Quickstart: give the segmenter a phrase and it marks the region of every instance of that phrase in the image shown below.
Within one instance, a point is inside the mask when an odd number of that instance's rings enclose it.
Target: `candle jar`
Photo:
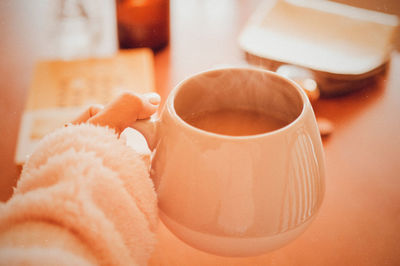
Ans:
[[[169,40],[169,0],[116,0],[117,19],[119,46],[122,49],[144,47],[149,47],[155,51],[159,50],[167,45]]]

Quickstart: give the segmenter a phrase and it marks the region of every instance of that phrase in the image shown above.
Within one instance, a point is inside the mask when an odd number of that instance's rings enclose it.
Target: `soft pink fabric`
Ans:
[[[72,265],[77,266],[91,266],[92,264],[85,260],[71,253],[61,249],[53,248],[42,248],[38,247],[28,248],[16,248],[4,247],[0,249],[0,266],[31,266],[36,265],[47,266],[51,266],[55,265],[60,266],[68,266]]]
[[[19,183],[18,181],[16,192],[23,192],[29,190],[30,182],[34,182],[26,179],[34,179],[32,172],[36,171],[52,157],[65,151],[72,148],[77,151],[93,151],[97,157],[102,159],[104,165],[116,172],[123,183],[125,188],[149,220],[153,232],[158,222],[157,214],[154,210],[157,206],[157,200],[151,179],[146,177],[150,176],[144,163],[134,151],[117,138],[113,130],[88,124],[83,124],[79,126],[71,126],[55,132],[44,139],[36,150],[31,156],[23,169]]]
[[[90,249],[101,265],[144,265],[149,258],[155,243],[155,236],[154,232],[157,224],[157,206],[155,192],[145,164],[135,152],[118,139],[116,134],[111,130],[101,127],[89,125],[82,125],[65,128],[57,131],[44,139],[25,165],[13,197],[5,204],[0,205],[0,232],[16,224],[29,220],[45,221],[60,225],[76,235]]]

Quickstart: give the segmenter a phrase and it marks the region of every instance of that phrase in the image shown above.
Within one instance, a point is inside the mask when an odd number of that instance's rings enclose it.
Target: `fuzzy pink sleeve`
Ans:
[[[91,252],[95,256],[98,263],[102,265],[144,265],[149,258],[155,243],[155,231],[157,224],[157,204],[155,192],[145,164],[137,153],[123,143],[112,130],[102,127],[84,124],[77,126],[72,126],[61,129],[45,137],[25,165],[13,196],[6,204],[1,205],[0,212],[0,233],[18,224],[28,221],[40,221],[58,225],[77,237]]]

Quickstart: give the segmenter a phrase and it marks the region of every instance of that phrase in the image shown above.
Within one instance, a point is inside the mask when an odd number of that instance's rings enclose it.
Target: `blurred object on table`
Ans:
[[[239,39],[240,46],[245,51],[247,60],[252,64],[262,66],[275,71],[281,64],[291,64],[313,70],[322,96],[335,96],[359,89],[375,80],[376,75],[385,72],[394,46],[393,41],[398,29],[399,19],[395,16],[345,5],[323,0],[278,0],[271,6],[271,1],[265,1],[249,20]]]
[[[152,48],[155,51],[159,50],[167,45],[169,41],[169,0],[116,0],[119,47],[123,49],[129,48],[146,47]]]
[[[317,84],[315,75],[312,71],[305,68],[294,66],[296,65],[281,65],[276,71],[276,73],[280,74],[298,83],[301,87],[306,93],[312,105],[314,106],[320,96],[320,92]],[[317,116],[317,122],[319,130],[321,137],[325,137],[330,135],[334,131],[334,126],[332,122],[328,119]]]
[[[281,65],[276,71],[276,73],[280,74],[298,83],[303,89],[306,93],[309,99],[312,104],[317,101],[320,96],[320,92],[316,80],[315,82],[315,77],[314,73],[310,70],[292,65]]]
[[[334,125],[332,121],[326,118],[322,117],[317,117],[317,122],[319,130],[321,137],[326,137],[330,135],[331,135],[334,130]]]
[[[48,3],[50,11],[48,24],[51,25],[49,35],[50,42],[48,48],[53,51],[52,56],[54,58],[71,59],[88,57],[109,56],[116,52],[117,48],[116,20],[115,15],[115,5],[114,0],[58,0]]]
[[[145,48],[122,51],[112,57],[83,59],[67,61],[39,61],[36,66],[31,86],[29,91],[27,104],[22,117],[15,158],[16,164],[22,164],[43,136],[70,121],[89,105],[94,104],[106,104],[123,90],[133,91],[139,93],[154,91],[154,78],[153,55],[152,50]]]

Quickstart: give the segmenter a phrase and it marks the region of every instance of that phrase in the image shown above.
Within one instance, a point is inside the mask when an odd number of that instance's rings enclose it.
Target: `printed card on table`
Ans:
[[[37,63],[28,95],[27,104],[22,117],[15,159],[16,164],[22,164],[44,136],[59,127],[70,121],[91,104],[107,104],[123,90],[127,90],[142,93],[154,91],[153,52],[149,49],[144,48],[122,51],[112,57],[83,59],[68,61],[42,61]]]

